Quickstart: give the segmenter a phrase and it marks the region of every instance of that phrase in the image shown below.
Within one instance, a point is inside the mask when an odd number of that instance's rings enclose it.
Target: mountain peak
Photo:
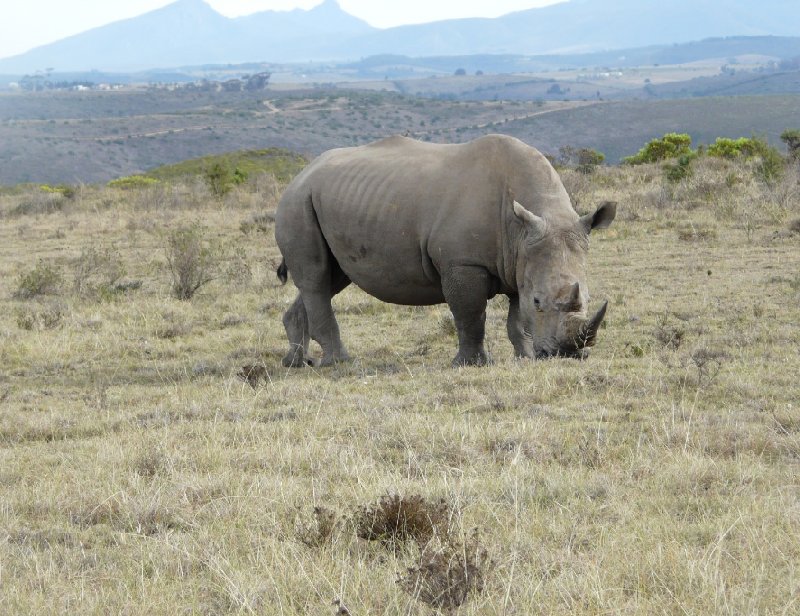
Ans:
[[[136,17],[116,22],[36,48],[12,58],[0,60],[0,73],[21,74],[55,66],[60,72],[90,69],[123,70],[263,60],[273,62],[349,59],[387,53],[410,56],[431,56],[477,54],[541,54],[578,48],[586,50],[630,48],[736,35],[761,35],[796,36],[800,5],[796,0],[705,0],[571,0],[490,19],[459,19],[379,30],[342,9],[338,0],[319,0],[312,10],[262,11],[233,19],[222,15],[204,0],[174,0],[171,4]]]

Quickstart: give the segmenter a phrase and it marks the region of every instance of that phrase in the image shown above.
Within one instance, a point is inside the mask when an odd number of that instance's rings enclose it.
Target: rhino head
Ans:
[[[595,342],[598,330],[606,313],[607,301],[591,316],[587,315],[589,295],[585,274],[590,232],[594,229],[605,229],[611,224],[616,214],[616,203],[605,202],[593,213],[581,217],[543,218],[532,213],[514,200],[514,214],[523,224],[524,230],[520,239],[517,264],[517,282],[519,298],[519,319],[525,341],[525,355],[540,358],[559,356],[583,359],[588,357],[589,349]]]

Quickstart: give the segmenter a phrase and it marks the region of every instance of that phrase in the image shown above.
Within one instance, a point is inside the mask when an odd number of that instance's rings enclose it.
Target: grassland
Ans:
[[[277,147],[286,148],[309,157],[333,147],[362,144],[390,134],[407,134],[431,141],[461,142],[489,133],[508,133],[555,155],[561,146],[590,147],[604,152],[611,163],[636,152],[645,141],[668,132],[688,132],[697,143],[713,141],[718,135],[735,138],[757,133],[780,147],[780,131],[800,125],[800,95],[786,95],[693,99],[669,101],[597,101],[595,84],[561,84],[573,90],[558,97],[572,100],[530,100],[555,84],[543,79],[529,79],[521,83],[513,76],[484,76],[491,83],[508,83],[500,98],[518,96],[529,100],[463,101],[422,98],[390,92],[349,91],[331,86],[299,91],[274,90],[266,93],[217,93],[175,90],[128,90],[105,92],[56,92],[0,94],[0,183],[42,182],[97,183],[206,155]],[[424,80],[432,94],[452,92],[455,83],[474,84],[475,76],[456,79]],[[481,96],[494,99],[498,92],[487,88]],[[375,87],[394,87],[390,81]]]
[[[800,609],[800,276],[800,188],[796,169],[773,186],[759,183],[747,164],[701,159],[689,179],[667,184],[659,167],[605,168],[588,177],[565,169],[563,177],[581,212],[608,198],[621,203],[614,227],[593,237],[589,266],[593,302],[609,299],[609,317],[590,360],[515,361],[504,331],[505,301],[493,299],[488,318],[488,344],[496,363],[488,368],[450,369],[455,343],[451,318],[444,307],[414,308],[385,305],[350,287],[334,301],[353,362],[328,369],[285,370],[278,365],[286,347],[280,317],[295,295],[273,276],[278,255],[270,221],[281,187],[267,177],[252,177],[219,201],[198,182],[129,190],[84,186],[68,195],[25,188],[0,194],[0,608],[3,613],[190,613],[329,614],[344,605],[351,614],[428,614],[452,611],[428,606],[437,583],[470,590],[457,614],[791,614]],[[172,299],[165,250],[171,231],[196,222],[214,260],[216,277],[189,302]],[[373,532],[377,521],[389,526],[393,494],[420,513],[404,532]],[[253,388],[236,376],[245,365],[258,366],[262,377]]]

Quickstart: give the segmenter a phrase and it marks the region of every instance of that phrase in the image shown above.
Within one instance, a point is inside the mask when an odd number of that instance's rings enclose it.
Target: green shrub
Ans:
[[[140,175],[134,175],[117,178],[107,183],[109,187],[127,190],[139,189],[153,186],[159,183],[158,179]]]
[[[692,152],[679,156],[674,164],[666,164],[664,167],[666,180],[673,182],[678,182],[690,176],[692,172],[691,168],[691,164],[699,155],[695,152]]]
[[[765,147],[758,155],[760,159],[755,169],[755,175],[761,180],[767,183],[771,183],[776,181],[783,177],[786,168],[786,164],[784,158],[777,149],[763,142]]]
[[[555,166],[559,166],[564,167],[574,165],[577,171],[584,174],[590,174],[605,161],[605,154],[591,148],[577,148],[568,145],[560,147],[558,157],[548,157],[548,160]]]
[[[759,154],[767,147],[766,143],[756,138],[741,137],[736,139],[726,138],[717,138],[714,144],[709,145],[706,153],[710,156],[729,159],[735,159],[740,157],[749,158]]]
[[[581,148],[578,153],[578,164],[576,168],[579,172],[587,175],[593,173],[598,166],[602,164],[605,159],[605,155],[603,153],[590,148]]]
[[[217,161],[209,165],[204,172],[204,178],[212,194],[217,197],[221,197],[228,193],[235,185],[239,185],[243,183],[247,180],[247,173],[238,167],[232,169],[226,163]]]
[[[167,238],[166,254],[168,267],[171,274],[173,295],[178,299],[183,300],[191,299],[198,289],[215,278],[219,256],[217,250],[205,239],[203,230],[199,225],[195,224],[190,226],[182,227],[170,233]]]
[[[768,143],[765,139],[758,137],[742,137],[737,139],[725,138],[719,138],[706,149],[709,156],[732,160],[737,159],[758,159],[754,168],[754,173],[757,178],[767,183],[772,182],[782,177],[785,167],[785,161],[779,151]]]
[[[623,163],[633,165],[648,163],[653,163],[686,155],[691,153],[691,138],[688,134],[668,133],[661,138],[654,139],[649,142],[635,155],[621,159]]]
[[[63,278],[59,269],[53,264],[40,260],[32,270],[20,276],[14,297],[20,299],[28,299],[43,295],[53,295],[58,293],[62,286]]]
[[[64,184],[53,186],[47,184],[43,184],[39,187],[42,192],[53,194],[58,194],[70,200],[76,196],[76,191],[75,187]]]

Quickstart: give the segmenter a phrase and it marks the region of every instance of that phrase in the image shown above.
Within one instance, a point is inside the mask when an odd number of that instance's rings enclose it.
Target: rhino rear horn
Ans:
[[[597,313],[581,328],[578,338],[581,347],[589,347],[594,345],[598,331],[606,313],[608,301],[605,301]]]

